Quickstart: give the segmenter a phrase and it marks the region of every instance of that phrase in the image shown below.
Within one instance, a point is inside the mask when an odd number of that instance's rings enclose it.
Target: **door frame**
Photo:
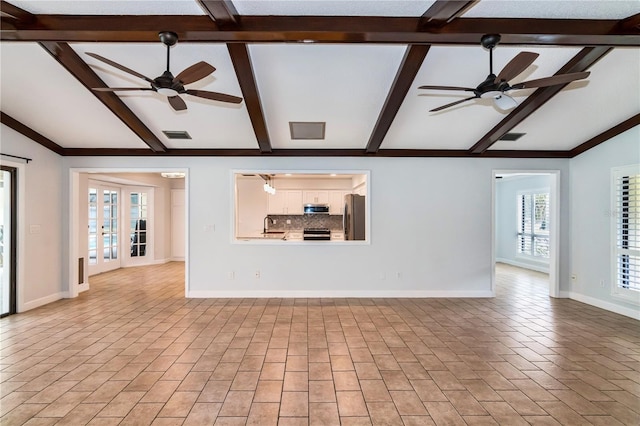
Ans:
[[[189,265],[190,261],[189,252],[189,182],[189,168],[173,168],[169,167],[155,168],[123,168],[77,167],[69,169],[69,192],[68,206],[69,210],[67,226],[68,232],[67,249],[67,266],[66,273],[63,279],[67,284],[66,297],[73,298],[78,296],[81,288],[86,286],[79,284],[78,259],[86,255],[80,252],[78,243],[79,231],[76,225],[80,218],[80,209],[86,208],[86,202],[81,205],[80,182],[80,173],[98,173],[102,174],[117,173],[146,173],[179,172],[185,173],[185,216],[188,220],[185,220],[185,297],[188,293],[189,285]]]
[[[0,312],[0,318],[17,313],[17,269],[18,265],[17,261],[18,233],[17,221],[18,217],[17,212],[18,206],[17,202],[18,198],[17,194],[18,190],[18,168],[3,164],[0,167],[0,171],[9,173],[10,177],[9,197],[10,209],[9,219],[10,221],[10,227],[8,231],[10,239],[9,252],[9,293],[9,305],[8,312],[4,313]]]
[[[495,297],[495,290],[496,278],[495,274],[496,256],[496,231],[497,227],[496,204],[496,176],[506,174],[515,174],[548,175],[550,178],[550,220],[552,224],[549,235],[550,240],[549,273],[549,296],[556,298],[561,297],[560,286],[559,259],[560,253],[560,231],[561,227],[560,218],[561,217],[560,210],[560,180],[561,174],[560,170],[543,170],[501,169],[492,171],[491,221],[491,292]]]
[[[20,285],[25,275],[25,257],[26,225],[25,210],[26,172],[26,164],[9,161],[5,161],[3,157],[2,165],[16,169],[16,218],[14,222],[16,228],[15,243],[16,251],[14,259],[16,263],[15,268],[15,277],[16,287],[15,291],[16,305],[16,312],[19,313],[25,311],[24,300],[24,286]]]

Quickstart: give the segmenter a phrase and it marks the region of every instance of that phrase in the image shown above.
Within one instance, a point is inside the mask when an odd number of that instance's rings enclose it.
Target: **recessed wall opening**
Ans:
[[[234,242],[262,244],[266,242],[273,243],[348,243],[369,241],[369,214],[368,173],[322,172],[277,172],[261,170],[234,172],[233,180],[235,185]]]

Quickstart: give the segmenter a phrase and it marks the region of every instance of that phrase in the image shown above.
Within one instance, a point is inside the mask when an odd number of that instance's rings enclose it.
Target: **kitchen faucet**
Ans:
[[[269,220],[271,224],[275,224],[275,221],[271,218],[269,216],[265,216],[265,217],[263,221],[263,234],[266,234],[268,229],[268,222]]]

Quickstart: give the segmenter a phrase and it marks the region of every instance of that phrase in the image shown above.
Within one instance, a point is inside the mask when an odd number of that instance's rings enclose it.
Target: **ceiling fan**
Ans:
[[[183,99],[178,95],[184,94],[217,101],[237,104],[242,102],[242,98],[226,94],[202,90],[186,89],[184,86],[202,79],[206,77],[215,71],[215,67],[203,61],[197,63],[187,68],[174,77],[169,69],[170,59],[170,48],[177,43],[178,37],[176,33],[167,31],[159,32],[160,41],[167,46],[167,67],[163,74],[153,79],[147,77],[118,63],[94,53],[87,52],[86,54],[109,65],[146,81],[150,83],[150,87],[122,88],[92,88],[92,90],[99,91],[108,91],[112,92],[121,91],[153,91],[167,96],[168,101],[172,108],[177,111],[186,110],[187,106]]]
[[[486,79],[475,88],[452,86],[442,86],[422,85],[419,89],[473,92],[473,96],[437,107],[428,112],[436,112],[473,99],[482,98],[493,98],[496,106],[500,109],[504,110],[516,107],[518,103],[505,93],[512,90],[545,87],[564,84],[577,80],[585,79],[589,76],[590,72],[580,72],[556,75],[549,77],[527,81],[510,85],[508,81],[517,76],[532,64],[539,55],[538,53],[524,51],[515,56],[500,72],[497,76],[493,73],[493,50],[500,40],[500,34],[488,34],[481,37],[481,45],[489,50],[490,72]]]

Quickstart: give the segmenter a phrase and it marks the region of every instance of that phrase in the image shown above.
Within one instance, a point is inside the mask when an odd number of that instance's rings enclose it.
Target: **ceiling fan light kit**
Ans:
[[[167,47],[167,66],[163,74],[153,79],[145,76],[118,63],[94,53],[87,52],[86,54],[113,67],[144,80],[151,85],[147,88],[142,87],[130,88],[92,88],[96,91],[109,91],[113,92],[120,91],[154,91],[167,97],[170,106],[176,111],[187,110],[187,105],[180,96],[184,94],[216,101],[238,104],[242,102],[242,98],[232,95],[202,90],[186,89],[184,86],[198,81],[210,75],[215,71],[215,67],[203,61],[194,64],[184,70],[174,77],[170,70],[170,49],[179,41],[176,33],[162,30],[159,34],[160,41]]]
[[[584,79],[589,76],[590,72],[582,72],[556,75],[549,77],[527,81],[510,85],[509,81],[524,72],[535,60],[539,55],[538,53],[522,51],[507,63],[497,76],[493,72],[493,50],[497,45],[502,37],[498,34],[487,34],[481,37],[481,45],[489,51],[489,74],[484,81],[475,88],[454,86],[443,86],[423,85],[418,89],[471,92],[474,96],[452,102],[430,110],[429,112],[437,112],[465,102],[471,100],[481,98],[493,98],[495,106],[502,110],[508,110],[516,107],[519,103],[505,93],[511,90],[546,87],[550,86],[567,84],[573,81]]]

